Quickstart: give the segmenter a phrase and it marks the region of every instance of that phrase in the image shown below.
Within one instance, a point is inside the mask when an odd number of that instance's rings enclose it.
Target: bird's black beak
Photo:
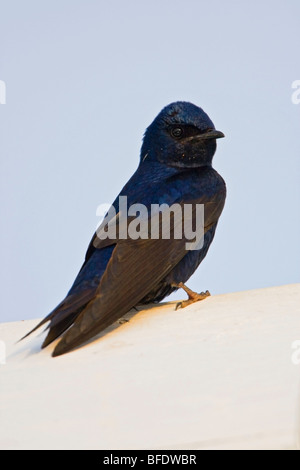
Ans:
[[[210,129],[206,131],[206,132],[189,137],[185,138],[185,142],[191,141],[195,141],[199,142],[205,140],[215,139],[224,138],[225,136],[223,132],[214,129]]]
[[[224,138],[225,136],[223,132],[213,129],[211,129],[209,130],[200,136],[199,135],[199,139],[204,139],[202,140],[211,139],[215,139]]]

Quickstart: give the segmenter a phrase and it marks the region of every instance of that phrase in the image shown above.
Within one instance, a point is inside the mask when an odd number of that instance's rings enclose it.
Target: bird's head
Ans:
[[[223,133],[215,129],[214,125],[206,113],[200,108],[189,102],[176,102],[170,104],[163,109],[148,128],[145,133],[143,143],[141,150],[141,162],[147,161],[158,161],[169,166],[175,167],[188,168],[211,165],[213,156],[216,150],[216,139],[224,137]]]

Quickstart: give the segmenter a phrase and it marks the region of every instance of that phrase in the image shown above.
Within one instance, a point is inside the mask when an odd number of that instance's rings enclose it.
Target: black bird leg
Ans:
[[[199,293],[199,294],[193,291],[186,286],[181,282],[182,283],[176,284],[172,284],[172,287],[181,288],[187,293],[189,297],[187,300],[180,302],[177,303],[175,310],[179,308],[184,308],[193,303],[203,300],[209,296],[211,295],[209,291]]]

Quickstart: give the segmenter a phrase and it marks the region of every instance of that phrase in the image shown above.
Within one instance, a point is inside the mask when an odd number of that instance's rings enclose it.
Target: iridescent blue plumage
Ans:
[[[226,188],[223,179],[212,167],[212,161],[216,148],[216,139],[224,136],[221,132],[217,131],[209,117],[201,108],[186,102],[176,102],[165,107],[146,130],[141,150],[139,167],[113,203],[117,214],[119,210],[119,196],[127,196],[127,206],[137,203],[143,204],[150,210],[151,204],[167,204],[184,203],[205,204],[205,231],[203,248],[187,252],[183,244],[173,239],[167,240],[129,240],[125,242],[119,239],[103,242],[95,235],[90,243],[83,266],[66,297],[36,328],[50,320],[49,332],[43,346],[47,345],[63,333],[63,337],[56,347],[53,356],[63,354],[78,346],[101,331],[122,316],[131,308],[139,304],[159,301],[176,289],[179,284],[187,281],[197,268],[206,255],[215,234],[216,227],[225,202]]]

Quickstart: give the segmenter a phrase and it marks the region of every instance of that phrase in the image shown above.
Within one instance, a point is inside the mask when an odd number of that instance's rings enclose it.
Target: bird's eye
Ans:
[[[179,138],[183,136],[184,132],[183,128],[178,126],[171,129],[171,135],[176,138]]]

